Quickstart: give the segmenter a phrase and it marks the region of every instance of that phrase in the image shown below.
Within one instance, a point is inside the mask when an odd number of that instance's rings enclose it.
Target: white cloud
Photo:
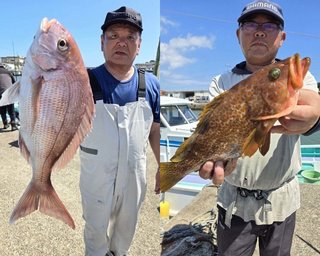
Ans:
[[[195,58],[185,56],[192,51],[201,48],[207,48],[212,49],[214,40],[214,37],[202,36],[194,36],[189,34],[185,37],[179,37],[173,38],[167,43],[161,43],[161,65],[167,65],[171,69],[177,68],[196,62]]]
[[[164,25],[167,25],[175,27],[178,26],[178,23],[174,22],[175,21],[170,20],[164,16],[161,16],[160,19],[160,23]]]
[[[182,55],[182,53],[174,47],[172,47],[172,45],[164,43],[162,43],[160,44],[161,60],[161,65],[165,65],[168,64],[170,69],[171,68],[174,69],[191,63],[195,62],[195,60],[191,58],[188,58]]]
[[[161,16],[160,19],[160,33],[163,34],[167,34],[168,32],[168,28],[166,27],[178,27],[179,25],[179,24],[163,16]]]

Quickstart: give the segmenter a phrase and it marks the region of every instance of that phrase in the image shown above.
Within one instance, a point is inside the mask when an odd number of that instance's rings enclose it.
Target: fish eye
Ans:
[[[62,38],[63,39],[59,39],[57,43],[57,46],[59,50],[64,52],[64,51],[68,50],[69,46],[67,40]]]
[[[278,68],[274,68],[270,70],[269,73],[269,78],[274,81],[274,80],[278,79],[281,73],[281,70]]]

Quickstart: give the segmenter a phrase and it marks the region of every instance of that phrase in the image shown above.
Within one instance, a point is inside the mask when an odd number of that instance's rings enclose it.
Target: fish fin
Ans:
[[[256,131],[255,136],[255,140],[259,145],[259,150],[260,152],[263,156],[268,152],[270,145],[271,138],[270,140],[271,134],[270,130],[272,126],[273,126],[277,119],[270,119],[260,122],[259,124]]]
[[[259,148],[260,153],[264,156],[269,150],[270,146],[270,142],[271,132],[269,131],[266,135],[263,143]]]
[[[172,187],[184,177],[184,175],[180,175],[179,173],[175,171],[178,163],[167,162],[164,162],[160,163],[160,188],[161,192],[164,192],[168,190]]]
[[[176,163],[182,161],[188,154],[191,151],[193,142],[196,136],[196,134],[193,134],[179,146],[179,147],[172,158],[170,160],[171,162],[175,162]]]
[[[50,185],[48,190],[44,193],[42,193],[39,199],[39,211],[49,216],[53,217],[62,221],[73,229],[75,229],[75,224],[71,216],[61,201],[53,187]]]
[[[4,92],[1,96],[0,102],[0,106],[3,106],[12,104],[19,101],[20,85],[20,81],[18,81],[12,86],[11,86],[7,89]]]
[[[276,119],[269,119],[271,120],[266,120],[259,123],[256,128],[252,131],[248,137],[247,137],[243,146],[243,155],[251,157],[258,149],[262,155],[264,155],[268,152],[270,144],[270,130],[273,125],[276,121]]]
[[[54,165],[52,169],[55,170],[59,169],[64,168],[71,159],[72,159],[76,152],[80,144],[88,133],[90,132],[92,128],[92,124],[95,111],[95,105],[94,107],[93,97],[89,98],[93,100],[92,101],[90,100],[88,105],[86,109],[85,108],[85,113],[79,126],[77,131],[72,139],[70,143],[63,153],[61,155]]]
[[[39,201],[39,197],[38,193],[32,185],[32,183],[30,183],[27,188],[23,195],[21,197],[19,201],[13,211],[10,218],[10,224],[12,224],[17,220],[20,218],[24,217],[38,209]]]
[[[29,150],[26,145],[22,136],[20,132],[19,134],[19,145],[20,151],[22,155],[27,161],[29,164],[30,162],[30,154]]]
[[[37,121],[39,116],[40,108],[40,93],[44,80],[42,76],[35,79],[30,78],[32,86],[32,90],[31,97],[32,106],[31,106],[33,111],[32,112],[31,125],[33,131],[35,124]]]
[[[248,156],[250,157],[258,150],[259,146],[255,140],[254,140],[256,129],[256,127],[245,140],[244,144],[242,149],[243,153],[244,156]]]
[[[42,192],[36,189],[35,185],[31,182],[17,204],[11,215],[9,223],[12,224],[17,220],[30,214],[38,209],[43,213],[47,215],[55,218],[61,220],[68,225],[73,229],[75,229],[75,225],[72,218],[59,198],[51,184],[47,189]]]

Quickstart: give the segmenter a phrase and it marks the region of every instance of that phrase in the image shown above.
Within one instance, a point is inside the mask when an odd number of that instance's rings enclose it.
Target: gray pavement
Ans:
[[[84,247],[82,234],[84,223],[82,216],[81,201],[79,189],[79,158],[77,154],[71,162],[63,169],[52,173],[52,183],[62,201],[74,219],[77,228],[74,231],[62,222],[53,218],[47,216],[37,211],[19,220],[15,224],[11,225],[7,222],[15,205],[31,179],[32,172],[31,168],[20,154],[17,144],[18,135],[18,131],[8,132],[0,130],[0,255],[3,256],[61,256],[77,256],[84,255]],[[153,193],[154,185],[154,178],[156,170],[156,163],[150,148],[148,151],[148,190],[146,198],[141,210],[138,228],[129,254],[131,256],[155,256],[160,255],[159,220],[157,209],[159,198]]]

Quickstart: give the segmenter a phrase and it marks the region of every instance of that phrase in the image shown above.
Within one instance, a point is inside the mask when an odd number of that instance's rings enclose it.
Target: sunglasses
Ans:
[[[271,22],[262,23],[258,23],[250,21],[246,22],[241,23],[240,28],[248,32],[254,32],[260,29],[260,30],[268,32],[273,32],[278,31],[283,29],[283,27],[279,24]]]

